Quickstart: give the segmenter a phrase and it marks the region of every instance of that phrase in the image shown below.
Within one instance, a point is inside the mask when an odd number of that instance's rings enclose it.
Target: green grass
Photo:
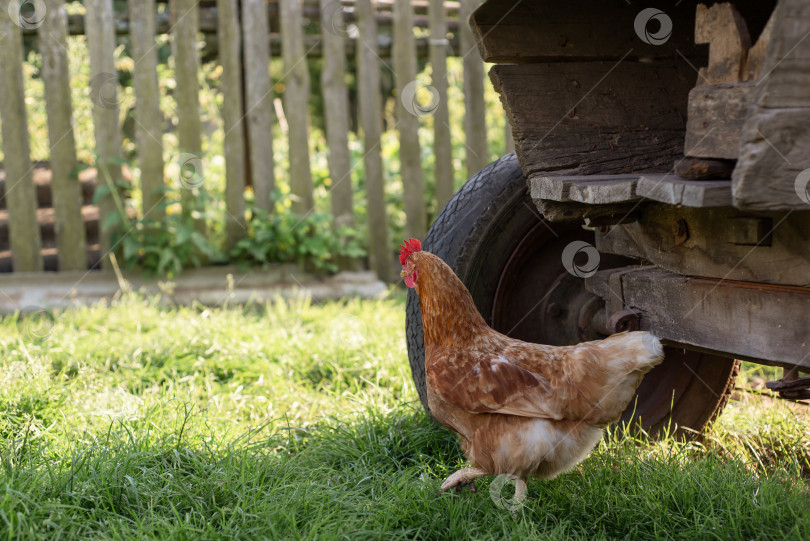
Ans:
[[[810,537],[810,461],[810,418],[804,408],[745,394],[732,403],[703,443],[653,442],[610,436],[578,468],[550,482],[530,481],[528,499],[515,518],[489,498],[489,479],[479,483],[479,493],[437,495],[439,481],[463,463],[456,440],[422,413],[410,377],[404,341],[404,301],[399,291],[384,298],[315,304],[303,300],[218,309],[168,306],[156,299],[128,296],[109,305],[74,309],[20,320],[7,316],[0,323],[0,538],[95,539],[296,539],[300,538],[449,539],[654,539],[805,539]]]

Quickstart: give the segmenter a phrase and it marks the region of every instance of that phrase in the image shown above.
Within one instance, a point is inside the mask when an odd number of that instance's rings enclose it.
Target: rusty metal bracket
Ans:
[[[628,331],[636,331],[640,330],[640,324],[641,312],[630,309],[623,309],[611,315],[608,321],[608,329],[616,333]]]
[[[810,377],[797,378],[794,373],[792,377],[788,375],[779,380],[766,382],[766,387],[771,390],[779,393],[780,397],[784,398],[797,400],[806,399],[810,399]]]

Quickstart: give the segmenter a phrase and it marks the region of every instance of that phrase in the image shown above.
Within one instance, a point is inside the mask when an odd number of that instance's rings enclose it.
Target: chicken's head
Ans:
[[[410,256],[421,251],[421,244],[419,240],[412,238],[405,241],[400,247],[400,252],[399,256],[400,262],[403,268],[401,275],[407,287],[412,288],[416,287],[417,274],[418,276],[416,265]]]

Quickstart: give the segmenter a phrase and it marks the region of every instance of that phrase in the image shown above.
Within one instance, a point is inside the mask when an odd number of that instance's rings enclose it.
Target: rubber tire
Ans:
[[[513,152],[487,166],[466,183],[452,198],[438,216],[423,242],[423,249],[440,257],[451,267],[470,290],[478,308],[489,324],[492,303],[491,294],[493,284],[480,283],[499,276],[511,253],[523,237],[540,219],[528,193],[527,181]],[[414,290],[408,290],[406,310],[406,339],[413,380],[424,408],[430,412],[427,402],[424,364],[424,345],[419,300]],[[691,412],[689,426],[699,432],[719,415],[733,390],[739,366],[738,360],[730,368],[727,380],[715,388],[720,391],[715,401],[703,398],[700,412]],[[703,384],[693,381],[694,386]]]

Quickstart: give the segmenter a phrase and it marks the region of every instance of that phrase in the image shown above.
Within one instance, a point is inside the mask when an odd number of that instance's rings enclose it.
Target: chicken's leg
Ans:
[[[472,492],[477,492],[475,487],[474,480],[480,477],[488,475],[488,473],[478,468],[462,468],[451,475],[441,484],[441,492],[444,492],[454,487],[460,489],[464,486],[469,485]]]

